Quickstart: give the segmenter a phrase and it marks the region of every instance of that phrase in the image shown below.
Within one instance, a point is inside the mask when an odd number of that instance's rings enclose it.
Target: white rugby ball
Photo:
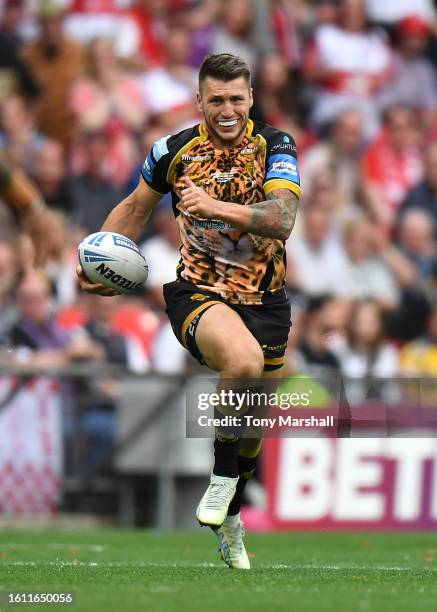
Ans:
[[[97,232],[88,236],[80,243],[78,250],[79,262],[87,278],[94,283],[100,283],[106,287],[110,287],[122,293],[127,293],[143,286],[148,276],[148,265],[135,242],[120,234],[111,232]]]

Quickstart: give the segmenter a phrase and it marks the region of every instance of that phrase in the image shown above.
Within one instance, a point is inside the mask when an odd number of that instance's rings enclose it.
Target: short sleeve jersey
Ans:
[[[181,257],[177,270],[178,278],[192,282],[200,288],[220,295],[230,303],[247,304],[261,304],[265,292],[275,292],[283,289],[285,276],[285,243],[281,240],[263,237],[242,231],[223,221],[211,219],[200,219],[180,211],[178,207],[181,191],[185,186],[183,177],[187,176],[215,199],[247,206],[265,200],[267,195],[275,189],[282,188],[288,189],[300,197],[300,182],[297,164],[296,146],[291,136],[266,124],[249,120],[244,138],[240,144],[232,148],[216,149],[203,123],[171,136],[165,137],[155,143],[143,164],[142,175],[149,187],[160,194],[172,192],[173,208],[181,235]]]

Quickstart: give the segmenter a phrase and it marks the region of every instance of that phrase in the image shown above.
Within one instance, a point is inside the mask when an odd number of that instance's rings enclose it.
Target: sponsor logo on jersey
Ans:
[[[296,153],[296,146],[290,143],[281,143],[274,145],[271,149],[272,153],[274,151],[288,151]]]
[[[258,146],[253,146],[255,147],[247,147],[241,150],[240,153],[242,155],[251,155],[257,153],[259,148]]]
[[[295,182],[299,182],[299,175],[297,165],[297,161],[295,157],[285,154],[275,154],[270,157],[266,179],[268,180],[276,178],[294,181]]]
[[[107,279],[121,288],[132,290],[141,287],[143,283],[136,283],[127,279],[120,274],[116,274],[111,268],[103,263],[102,263],[95,269],[102,277]]]
[[[283,141],[284,143],[288,143],[290,142],[290,138],[286,135],[283,136]]]
[[[231,181],[236,173],[236,169],[233,168],[227,172],[217,171],[213,174],[211,178],[215,178],[218,183],[225,183]]]
[[[273,171],[277,170],[281,170],[281,169],[290,171],[290,173],[296,174],[297,168],[294,164],[285,161],[281,161],[279,162],[274,162],[271,167]]]
[[[181,157],[182,162],[201,162],[210,160],[210,156],[208,155],[198,155],[192,156],[185,154]]]
[[[192,225],[199,228],[206,229],[225,229],[227,224],[226,224],[222,221],[211,219],[207,220],[203,220],[197,219],[193,217],[192,220]]]
[[[153,172],[156,165],[156,163],[153,158],[151,154],[149,152],[149,154],[145,160],[143,166],[143,176],[150,182],[154,181],[153,180]]]
[[[190,300],[195,301],[205,301],[209,297],[205,295],[200,293],[196,293],[191,296],[190,295]]]

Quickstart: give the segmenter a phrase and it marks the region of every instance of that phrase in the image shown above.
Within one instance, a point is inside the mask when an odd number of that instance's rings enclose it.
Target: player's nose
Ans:
[[[225,101],[222,107],[221,111],[221,115],[224,119],[228,119],[233,118],[234,114],[234,109],[233,105],[231,101]]]

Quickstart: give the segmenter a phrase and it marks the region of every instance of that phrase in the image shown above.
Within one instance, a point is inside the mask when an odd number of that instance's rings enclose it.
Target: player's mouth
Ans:
[[[228,128],[234,127],[238,122],[238,119],[234,119],[230,120],[219,120],[218,123],[221,127]]]

